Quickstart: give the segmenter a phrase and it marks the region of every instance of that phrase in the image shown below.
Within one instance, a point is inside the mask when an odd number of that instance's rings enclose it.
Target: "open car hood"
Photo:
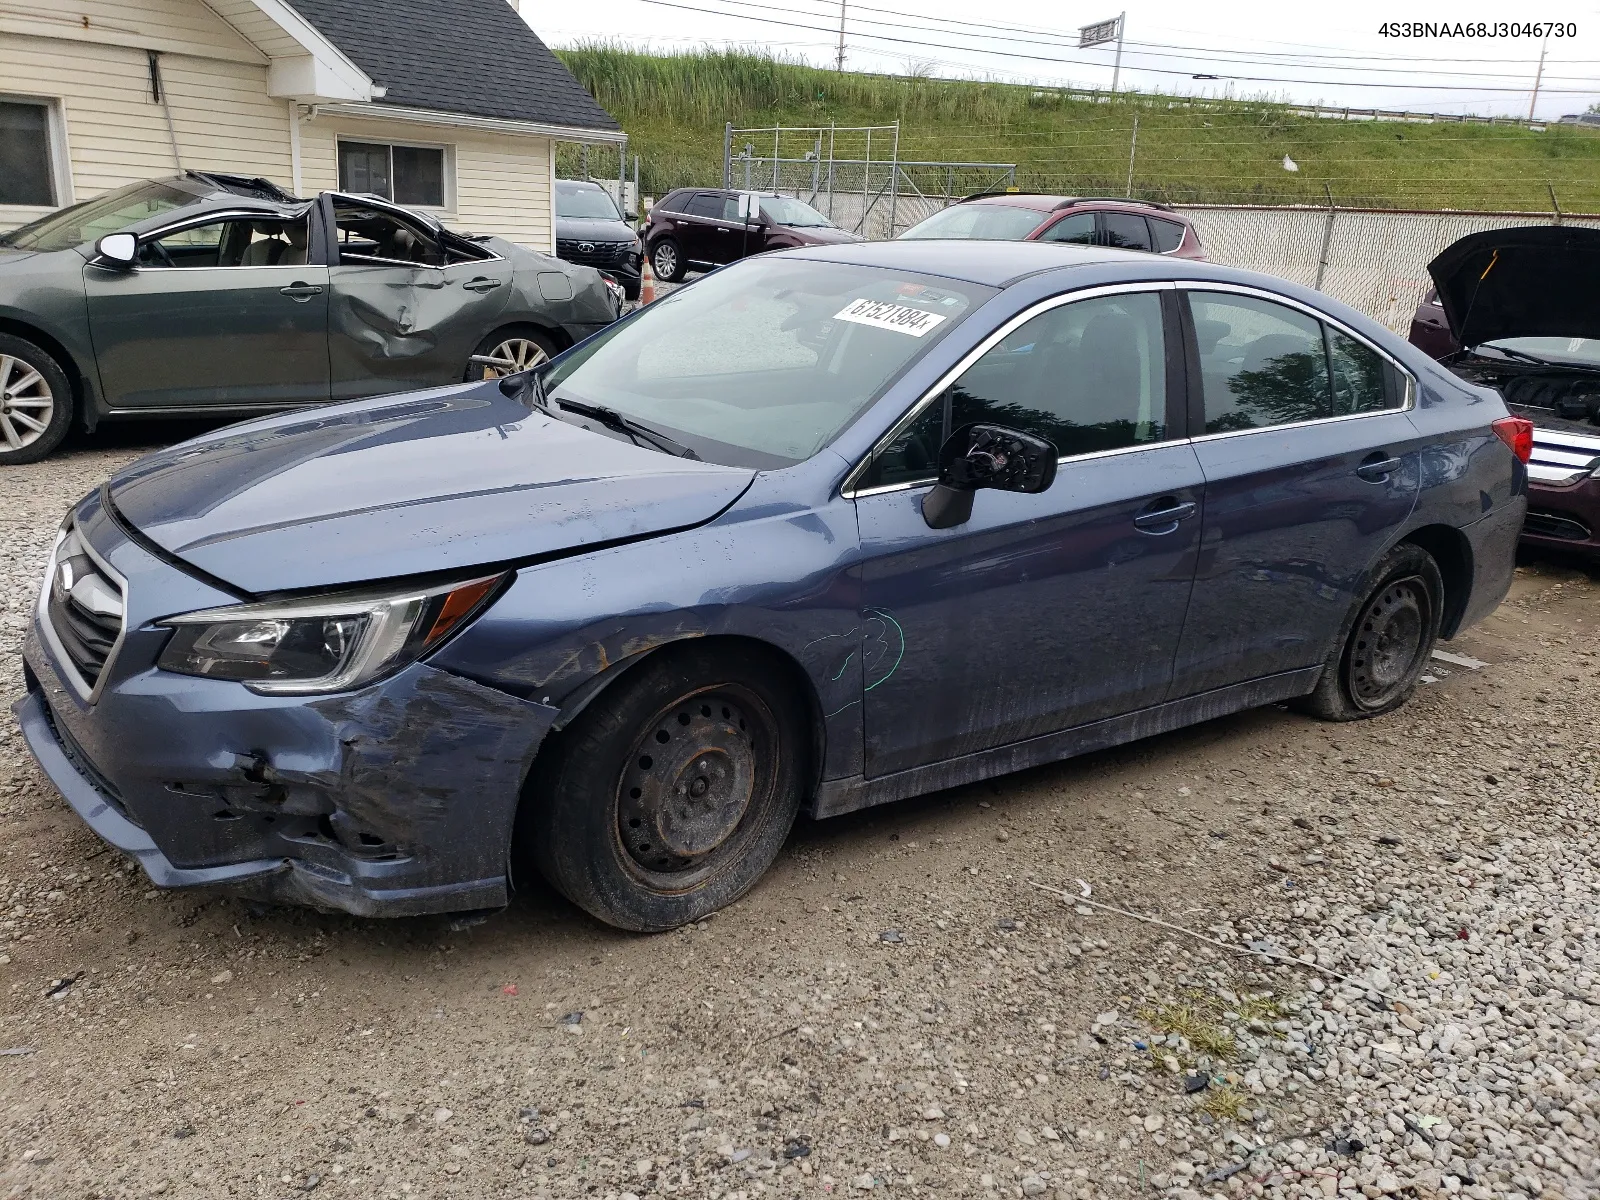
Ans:
[[[1485,231],[1459,239],[1439,254],[1428,266],[1452,334],[1462,346],[1471,347],[1502,339],[1520,337],[1600,337],[1600,230],[1567,226],[1538,226]]]
[[[170,448],[135,464],[108,483],[111,502],[129,524],[168,553],[245,592],[257,594],[326,587],[512,562],[691,527],[719,515],[749,486],[755,472],[678,458],[534,412],[488,383],[346,404],[250,422]]]

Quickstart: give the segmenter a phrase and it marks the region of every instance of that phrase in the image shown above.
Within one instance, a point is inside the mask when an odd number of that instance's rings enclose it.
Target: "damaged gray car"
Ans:
[[[459,235],[432,218],[372,196],[325,193],[312,200],[293,197],[266,180],[191,171],[182,176],[128,185],[0,235],[0,465],[37,461],[56,449],[75,420],[92,431],[101,421],[152,416],[248,415],[429,387],[527,370],[611,323],[621,312],[622,288],[591,267],[572,265],[499,238]]]

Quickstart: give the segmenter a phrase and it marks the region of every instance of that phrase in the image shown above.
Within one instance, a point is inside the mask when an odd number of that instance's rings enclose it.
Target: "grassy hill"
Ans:
[[[1016,162],[1022,188],[1071,194],[1124,194],[1135,118],[1139,125],[1133,175],[1134,195],[1168,202],[1324,203],[1328,189],[1340,206],[1549,211],[1552,187],[1564,212],[1600,212],[1600,132],[1553,124],[1540,132],[1516,125],[1339,120],[1295,115],[1283,105],[1258,101],[1201,101],[1163,95],[1090,96],[1048,87],[832,72],[758,53],[708,51],[656,57],[603,44],[558,51],[564,62],[631,134],[630,152],[641,154],[643,190],[657,196],[673,186],[720,183],[724,122],[747,128],[774,125],[878,125],[901,121],[901,159]],[[614,156],[597,147],[590,161],[596,175],[613,170]],[[562,147],[561,172],[577,170],[577,148]],[[1284,170],[1286,154],[1299,165],[1298,173]]]

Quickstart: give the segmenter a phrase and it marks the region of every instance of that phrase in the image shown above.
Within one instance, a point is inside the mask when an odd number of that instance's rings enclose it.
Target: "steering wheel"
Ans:
[[[165,246],[158,240],[152,240],[143,244],[144,246],[152,248],[163,266],[175,268],[176,264]]]

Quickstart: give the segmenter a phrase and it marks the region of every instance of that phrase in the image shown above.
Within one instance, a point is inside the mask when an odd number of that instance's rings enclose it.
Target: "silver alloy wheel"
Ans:
[[[55,402],[52,390],[41,372],[23,359],[0,353],[0,455],[24,449],[40,438],[49,428],[54,414]]]
[[[511,337],[498,344],[484,357],[494,360],[493,365],[485,365],[483,378],[487,379],[498,378],[524,371],[548,361],[549,356],[539,344],[527,338]]]
[[[658,279],[669,279],[676,273],[676,249],[671,243],[662,243],[655,248],[652,254],[654,271]]]

